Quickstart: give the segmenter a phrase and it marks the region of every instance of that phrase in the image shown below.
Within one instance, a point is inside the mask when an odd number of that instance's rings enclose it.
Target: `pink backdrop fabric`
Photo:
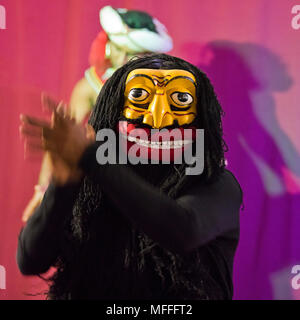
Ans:
[[[292,8],[298,1],[241,0],[181,0],[149,1],[54,0],[50,1],[28,0],[0,0],[0,6],[5,7],[6,29],[0,29],[0,138],[1,142],[0,175],[0,267],[0,299],[39,299],[43,297],[27,295],[45,289],[43,282],[35,277],[23,277],[18,270],[15,259],[18,234],[22,225],[21,219],[22,211],[32,194],[34,185],[37,181],[40,165],[40,157],[24,160],[23,147],[18,131],[20,113],[42,114],[40,103],[40,93],[45,90],[58,99],[68,101],[73,86],[82,76],[88,65],[88,56],[90,44],[99,31],[98,10],[105,5],[144,10],[155,16],[166,25],[174,40],[174,48],[171,54],[184,58],[202,68],[210,77],[226,114],[224,121],[225,138],[229,146],[227,157],[228,167],[235,173],[244,191],[244,209],[241,213],[241,236],[234,267],[235,299],[300,299],[300,291],[291,287],[291,267],[300,263],[299,215],[300,203],[300,141],[299,136],[300,30],[292,28]],[[3,281],[4,269],[7,275]]]

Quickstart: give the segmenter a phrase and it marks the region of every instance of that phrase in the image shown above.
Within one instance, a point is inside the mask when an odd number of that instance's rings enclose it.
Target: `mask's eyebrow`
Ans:
[[[126,83],[126,84],[134,78],[139,77],[144,77],[150,80],[153,84],[155,87],[155,84],[153,80],[150,76],[143,74],[136,74],[134,75],[129,79],[128,80]]]
[[[192,82],[196,88],[196,84],[195,81],[191,78],[187,76],[177,76],[173,78],[168,81],[167,82],[165,85],[166,87],[171,81],[181,78],[186,79]]]

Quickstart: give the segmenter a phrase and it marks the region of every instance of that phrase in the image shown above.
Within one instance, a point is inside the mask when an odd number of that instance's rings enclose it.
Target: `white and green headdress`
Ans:
[[[130,52],[135,53],[150,52],[165,53],[171,50],[173,46],[172,39],[168,34],[165,26],[156,19],[146,13],[141,11],[122,9],[115,9],[110,6],[104,6],[99,13],[101,26],[107,34],[109,39],[118,46],[126,49]]]

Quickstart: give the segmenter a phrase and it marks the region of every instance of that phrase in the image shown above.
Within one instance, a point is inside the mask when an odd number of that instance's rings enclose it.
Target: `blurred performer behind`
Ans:
[[[100,24],[103,30],[96,37],[91,46],[89,58],[90,67],[85,71],[85,76],[76,83],[71,94],[70,103],[70,112],[72,116],[77,122],[81,122],[87,119],[96,101],[98,95],[104,83],[114,72],[117,69],[130,60],[133,56],[142,55],[146,53],[165,53],[170,51],[173,47],[172,38],[169,36],[165,26],[156,19],[145,12],[120,8],[115,9],[110,6],[105,6],[99,12]],[[48,154],[46,153],[43,159],[38,183],[34,188],[34,195],[24,210],[22,218],[23,222],[27,221],[41,201],[48,185],[51,174],[51,168]]]

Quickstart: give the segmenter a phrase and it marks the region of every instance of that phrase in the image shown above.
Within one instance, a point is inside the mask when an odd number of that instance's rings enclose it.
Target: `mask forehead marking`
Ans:
[[[154,82],[156,86],[160,87],[164,87],[169,80],[168,78],[172,76],[168,74],[169,75],[163,76],[159,76],[152,74],[153,79],[153,83]]]
[[[136,77],[144,77],[149,79],[154,85],[159,84],[157,85],[161,86],[161,84],[166,83],[166,85],[171,81],[181,78],[186,79],[190,81],[195,85],[195,79],[192,73],[186,70],[176,69],[146,69],[140,68],[142,69],[137,69],[132,71],[129,73],[130,78],[127,78],[126,84],[131,80]],[[136,71],[140,73],[138,73],[134,74]],[[156,71],[159,74],[155,74]],[[133,74],[131,77],[130,74],[134,73]],[[182,73],[179,76],[178,73]],[[151,74],[149,73],[152,72]],[[163,74],[166,73],[168,74]]]

